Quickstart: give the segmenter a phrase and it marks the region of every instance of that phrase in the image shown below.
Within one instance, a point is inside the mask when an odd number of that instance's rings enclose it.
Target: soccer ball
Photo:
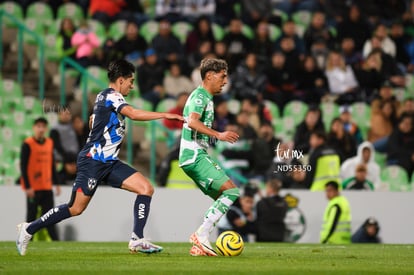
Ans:
[[[242,238],[237,232],[231,231],[225,231],[219,235],[216,241],[216,249],[218,253],[219,254],[223,256],[237,256],[241,254],[244,248],[244,243]]]

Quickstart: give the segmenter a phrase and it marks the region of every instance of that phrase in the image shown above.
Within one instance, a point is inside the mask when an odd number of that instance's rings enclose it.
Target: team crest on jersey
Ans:
[[[94,178],[89,178],[88,181],[88,186],[89,190],[93,190],[97,184],[97,180]]]

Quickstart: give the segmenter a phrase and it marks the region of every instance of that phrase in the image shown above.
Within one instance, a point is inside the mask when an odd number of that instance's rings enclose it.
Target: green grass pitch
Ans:
[[[242,255],[237,257],[191,257],[188,253],[191,246],[187,243],[161,243],[164,247],[164,251],[157,254],[128,254],[127,243],[111,242],[32,242],[29,246],[27,256],[19,256],[13,242],[0,242],[0,274],[77,274],[213,274],[336,274],[414,274],[414,245],[336,245],[253,243],[246,244]]]

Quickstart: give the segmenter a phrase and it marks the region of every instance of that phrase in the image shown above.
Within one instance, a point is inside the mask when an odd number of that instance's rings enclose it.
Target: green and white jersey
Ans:
[[[189,127],[186,121],[183,126],[181,140],[180,144],[179,163],[182,166],[194,163],[200,150],[207,150],[211,139],[208,135],[198,133],[190,128]],[[214,105],[212,100],[213,96],[202,87],[198,86],[190,95],[184,107],[183,114],[184,119],[187,120],[190,114],[194,112],[200,114],[200,120],[206,127],[211,128],[214,120]]]

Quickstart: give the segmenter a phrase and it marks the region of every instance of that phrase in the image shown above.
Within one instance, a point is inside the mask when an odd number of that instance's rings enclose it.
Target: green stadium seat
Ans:
[[[254,30],[249,26],[245,24],[243,24],[242,28],[242,32],[245,36],[251,40],[253,40],[255,36]]]
[[[320,106],[322,113],[322,118],[325,128],[326,129],[330,129],[330,125],[332,120],[340,115],[339,106],[333,102],[322,102]]]
[[[364,138],[365,140],[370,126],[371,111],[371,107],[365,103],[361,102],[356,102],[351,105],[352,109],[352,118],[357,124],[361,131]]]
[[[44,41],[45,49],[44,53],[46,60],[54,62],[54,61],[58,61],[60,58],[60,57],[57,50],[56,49],[56,42],[57,38],[56,34],[53,34],[49,33],[44,36]]]
[[[4,10],[6,12],[12,15],[16,18],[22,20],[24,19],[24,16],[22,7],[17,3],[13,1],[7,1],[0,5],[0,8]],[[6,27],[16,27],[16,24],[7,18],[4,17],[4,21],[3,21]]]
[[[387,186],[389,191],[411,191],[412,187],[408,179],[408,175],[405,169],[397,165],[389,165],[391,166],[387,166],[382,170],[381,175],[381,179],[383,183]]]
[[[375,152],[375,158],[374,158],[376,163],[379,165],[381,170],[386,167],[386,161],[387,155],[385,153]]]
[[[275,128],[276,130],[276,135],[284,141],[289,141],[293,140],[293,137],[296,129],[296,125],[297,125],[295,121],[294,116],[283,116],[283,118],[279,119],[277,123]]]
[[[269,29],[269,33],[270,39],[271,41],[275,41],[280,37],[282,33],[281,29],[277,26],[273,24],[270,24],[268,25]]]
[[[285,12],[283,10],[273,9],[273,15],[278,16],[281,18],[283,23],[287,21],[289,19],[289,15]]]
[[[21,86],[15,81],[11,79],[3,79],[0,83],[0,96],[2,99],[2,107],[3,107],[2,111],[6,113],[11,111],[20,107],[22,98],[23,98],[23,94]]]
[[[179,39],[182,44],[184,44],[190,31],[194,30],[193,29],[193,27],[190,23],[186,22],[181,22],[181,21],[173,24],[171,29],[173,34]]]
[[[283,117],[287,116],[293,118],[295,126],[301,122],[303,120],[308,109],[308,105],[301,101],[294,100],[289,102],[285,105],[283,112]]]
[[[25,18],[33,18],[39,21],[45,26],[52,24],[54,21],[54,17],[53,12],[51,8],[47,3],[41,2],[34,2],[28,6],[27,9]]]
[[[234,99],[230,99],[229,101],[228,99],[227,105],[228,111],[233,114],[236,115],[239,113],[241,106],[241,104],[239,100]]]
[[[304,10],[300,10],[292,14],[292,18],[294,22],[298,25],[300,25],[306,27],[310,24],[312,17],[312,13],[309,11]]]
[[[108,35],[108,37],[110,37],[114,39],[116,41],[120,39],[125,33],[127,22],[126,20],[118,20],[114,22],[109,26]]]
[[[143,36],[147,43],[151,43],[151,42],[155,35],[157,35],[159,31],[159,24],[157,21],[153,20],[148,20],[150,21],[147,21],[140,26],[140,34]]]
[[[81,81],[81,87],[83,87],[85,81],[87,81],[87,88],[88,92],[96,94],[106,87],[107,78],[107,74],[106,70],[98,66],[88,66],[87,69],[88,74],[94,78],[96,79],[93,79],[87,75],[83,75]]]
[[[99,40],[100,44],[102,44],[106,41],[107,37],[107,32],[105,27],[103,23],[97,20],[91,19],[89,19],[88,22],[89,25],[92,30],[97,36]]]
[[[25,24],[28,29],[32,31],[38,35],[41,40],[46,31],[45,26],[43,23],[35,18],[26,18],[25,20]],[[24,42],[28,44],[36,44],[38,43],[33,35],[31,35],[25,32],[24,35]]]
[[[57,14],[56,18],[57,17],[59,19],[63,19],[67,17],[71,18],[75,21],[74,22],[78,23],[85,18],[84,15],[82,8],[77,4],[72,2],[67,2],[58,7]]]
[[[156,111],[159,112],[168,112],[168,111],[176,106],[176,99],[172,98],[166,98],[162,100],[157,104]]]
[[[211,26],[213,34],[214,37],[216,41],[221,41],[223,38],[225,34],[225,32],[224,28],[220,26],[220,25],[216,23],[212,23]]]

